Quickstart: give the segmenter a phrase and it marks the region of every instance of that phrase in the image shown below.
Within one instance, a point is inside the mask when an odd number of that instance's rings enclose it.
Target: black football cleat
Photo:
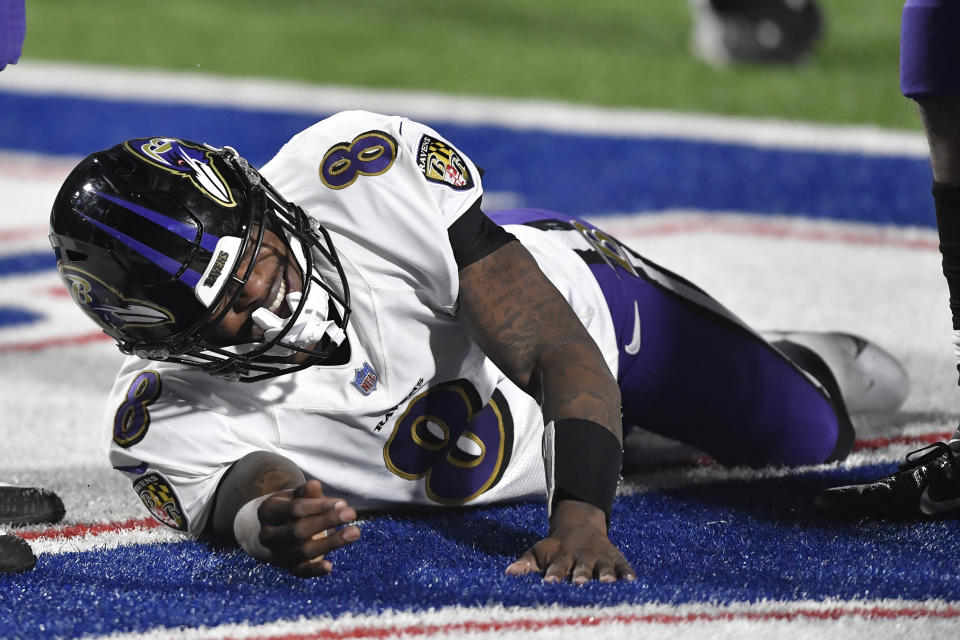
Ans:
[[[65,514],[65,509],[63,503],[57,494],[47,489],[0,484],[0,525],[18,526],[40,524],[52,524],[62,519]]]
[[[950,444],[939,442],[910,453],[903,464],[892,474],[869,483],[831,488],[820,493],[815,500],[815,506],[822,511],[853,517],[907,518],[960,515],[960,461],[955,447],[960,448],[960,441],[956,440]]]
[[[36,558],[29,544],[24,540],[13,535],[5,534],[0,534],[0,573],[17,573],[27,571],[33,568],[36,563]]]

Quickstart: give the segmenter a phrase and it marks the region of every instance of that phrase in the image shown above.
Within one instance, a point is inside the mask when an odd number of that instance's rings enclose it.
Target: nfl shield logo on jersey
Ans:
[[[378,378],[378,374],[374,368],[368,363],[364,362],[363,366],[359,369],[355,370],[355,376],[351,383],[362,393],[367,396],[376,389],[376,385]]]

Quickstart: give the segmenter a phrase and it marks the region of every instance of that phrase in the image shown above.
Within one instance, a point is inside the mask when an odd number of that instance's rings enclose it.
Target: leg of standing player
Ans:
[[[0,70],[4,69],[7,64],[15,64],[20,58],[26,31],[25,8],[25,0],[0,0]]]
[[[960,58],[960,4],[954,0],[906,0],[902,15],[900,60],[901,88],[904,95],[916,101],[929,144],[933,178],[933,196],[940,240],[943,272],[947,280],[955,349],[960,370],[960,73],[955,62]],[[825,509],[849,515],[905,516],[938,515],[959,510],[960,486],[960,428],[950,443],[939,443],[911,454],[895,473],[868,484],[833,488],[818,497],[818,505]]]
[[[952,0],[908,0],[904,6],[901,33],[901,87],[904,95],[916,101],[929,144],[933,179],[933,194],[943,258],[943,270],[949,287],[951,312],[956,341],[960,343],[960,72],[955,65],[960,55],[960,41],[956,36],[960,26],[960,5]]]
[[[4,69],[6,65],[15,63],[19,60],[25,33],[25,13],[23,0],[0,0],[0,70]],[[0,573],[16,572],[28,570],[34,566],[36,559],[27,542],[13,535],[0,533]],[[0,523],[13,523],[22,515],[19,510],[19,502],[14,503],[13,488],[5,488],[6,495],[0,495]]]

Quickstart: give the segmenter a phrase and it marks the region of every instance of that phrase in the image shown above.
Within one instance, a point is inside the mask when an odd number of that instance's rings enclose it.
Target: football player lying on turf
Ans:
[[[854,442],[848,411],[895,409],[907,394],[905,373],[895,359],[865,340],[842,334],[780,334],[768,342],[694,285],[648,261],[592,225],[560,213],[530,209],[482,213],[480,170],[433,129],[400,117],[345,111],[298,134],[258,173],[229,147],[215,148],[168,138],[135,139],[88,157],[69,175],[55,201],[50,222],[59,271],[74,300],[129,354],[109,398],[110,459],[157,518],[175,529],[232,538],[252,556],[306,577],[331,571],[327,553],[357,540],[361,530],[351,523],[363,511],[540,500],[548,504],[549,534],[506,568],[511,575],[541,572],[548,581],[630,580],[636,573],[607,536],[622,460],[623,420],[695,446],[724,464],[803,465],[842,459]]]

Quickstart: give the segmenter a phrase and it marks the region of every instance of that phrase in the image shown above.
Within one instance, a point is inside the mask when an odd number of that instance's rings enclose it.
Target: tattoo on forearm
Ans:
[[[461,271],[460,315],[470,328],[476,342],[509,378],[535,397],[542,397],[545,420],[568,417],[588,419],[603,425],[621,437],[619,389],[600,351],[566,301],[539,269],[531,256],[518,242],[512,242]]]

